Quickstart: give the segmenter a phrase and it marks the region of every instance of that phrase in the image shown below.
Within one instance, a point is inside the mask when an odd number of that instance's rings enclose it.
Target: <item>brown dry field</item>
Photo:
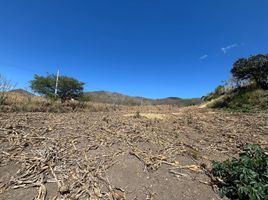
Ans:
[[[181,108],[166,106],[157,106],[155,107],[141,107],[125,108],[119,111],[99,112],[49,113],[0,113],[0,200],[26,200],[65,199],[76,200],[118,199],[143,200],[147,199],[164,200],[184,199],[189,200],[215,200],[220,199],[217,193],[217,188],[210,182],[209,171],[213,160],[221,161],[238,155],[240,146],[247,143],[260,144],[267,147],[268,143],[268,114],[253,114],[231,113],[195,107]],[[136,117],[136,111],[141,111],[140,115]]]

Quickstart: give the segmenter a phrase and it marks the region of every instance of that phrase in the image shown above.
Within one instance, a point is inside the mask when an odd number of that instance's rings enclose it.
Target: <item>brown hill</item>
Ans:
[[[103,91],[95,91],[93,92],[86,92],[85,94],[88,98],[89,96],[90,101],[101,103],[115,104],[124,105],[174,105],[183,106],[196,105],[202,102],[200,98],[198,98],[184,99],[175,97],[171,97],[159,99],[153,99],[141,97],[136,97],[125,95],[119,93]]]
[[[34,94],[23,89],[13,89],[15,90],[10,90],[9,93],[16,94],[26,97],[30,97],[35,96]]]

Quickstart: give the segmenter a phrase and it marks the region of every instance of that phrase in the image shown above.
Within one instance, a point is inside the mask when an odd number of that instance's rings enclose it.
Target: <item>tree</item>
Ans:
[[[259,54],[258,55],[252,56],[248,58],[241,58],[236,61],[233,65],[231,72],[234,78],[238,79],[237,80],[242,82],[245,81],[255,82],[257,86],[263,89],[267,89],[268,87],[268,54],[265,55]]]
[[[74,99],[80,97],[83,93],[83,89],[84,83],[79,81],[76,79],[71,77],[63,76],[59,76],[58,85],[57,97],[61,99],[62,103],[63,102],[69,99],[74,98]],[[30,81],[30,86],[33,91],[46,96],[50,97],[54,97],[56,79],[56,75],[52,74],[53,75],[43,76],[35,75],[33,80]]]
[[[8,97],[8,91],[12,90],[14,87],[13,85],[12,87],[11,81],[6,79],[3,75],[0,74],[0,105],[3,105],[7,99]]]

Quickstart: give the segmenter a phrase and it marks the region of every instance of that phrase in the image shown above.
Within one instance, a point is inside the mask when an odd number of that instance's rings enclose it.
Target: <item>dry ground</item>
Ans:
[[[58,114],[48,113],[0,113],[0,199],[24,200],[39,199],[89,199],[93,200],[102,199],[156,199],[215,200],[219,198],[216,192],[216,188],[211,185],[206,171],[210,169],[212,160],[223,160],[237,155],[240,146],[246,143],[257,143],[264,146],[268,146],[268,114],[236,114],[193,107],[187,108],[159,107],[131,108],[119,111],[101,112],[87,112]],[[143,112],[137,114],[138,109]]]

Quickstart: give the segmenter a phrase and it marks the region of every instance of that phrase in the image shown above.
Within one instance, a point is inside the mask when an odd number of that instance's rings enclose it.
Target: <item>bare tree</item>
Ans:
[[[7,92],[13,89],[14,88],[11,83],[11,81],[7,79],[2,75],[0,73],[0,105],[3,105],[8,97],[8,96]]]

